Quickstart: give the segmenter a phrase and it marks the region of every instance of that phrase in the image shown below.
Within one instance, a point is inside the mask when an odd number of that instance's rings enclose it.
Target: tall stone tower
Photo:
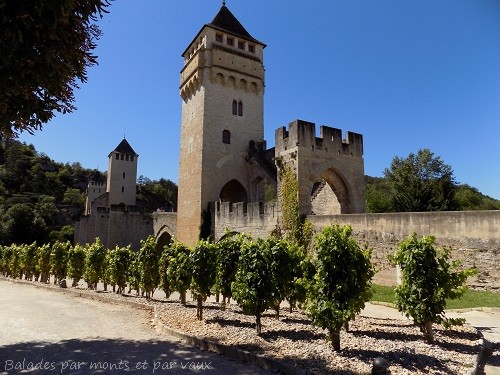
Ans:
[[[235,202],[246,201],[252,185],[246,160],[250,143],[263,142],[264,133],[263,118],[264,75],[263,52],[265,45],[252,37],[224,4],[211,23],[204,25],[182,55],[184,59],[184,66],[181,72],[180,93],[182,100],[182,115],[180,152],[177,233],[179,240],[187,244],[193,244],[199,238],[202,211],[206,209],[210,203],[218,200]]]
[[[120,143],[109,155],[106,191],[109,195],[109,205],[125,204],[126,205],[135,205],[136,199],[137,160],[138,156],[127,141],[125,138]]]

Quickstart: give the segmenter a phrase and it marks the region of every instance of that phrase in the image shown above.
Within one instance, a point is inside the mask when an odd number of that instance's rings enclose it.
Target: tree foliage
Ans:
[[[384,171],[385,176],[391,184],[391,198],[392,210],[398,212],[417,212],[436,211],[457,210],[457,205],[455,199],[456,184],[453,176],[453,172],[451,167],[443,162],[439,156],[435,156],[429,149],[421,149],[416,154],[410,153],[407,158],[394,157],[390,167]]]
[[[186,292],[189,288],[191,284],[192,274],[192,264],[190,255],[191,251],[188,247],[179,242],[174,242],[170,247],[169,253],[171,254],[168,262],[167,275],[168,283],[172,291],[178,291],[181,297],[181,302],[184,306],[186,303]]]
[[[246,314],[254,315],[256,318],[256,331],[259,335],[262,329],[261,318],[263,312],[272,306],[275,300],[274,287],[273,268],[271,263],[271,259],[269,245],[267,241],[260,239],[253,241],[247,241],[243,243],[239,260],[239,264],[235,279],[232,285],[232,293],[238,304]]]
[[[329,331],[329,338],[332,342],[334,350],[340,351],[340,329],[364,308],[364,304],[371,297],[371,280],[375,272],[371,260],[371,252],[360,248],[358,244],[351,236],[352,230],[350,226],[341,227],[337,224],[325,228],[315,237],[314,248],[317,256],[316,263],[316,272],[310,285],[306,309],[314,324]]]
[[[137,258],[139,267],[140,279],[140,287],[145,293],[147,299],[151,298],[154,291],[158,286],[160,278],[159,271],[159,262],[161,254],[159,249],[156,248],[155,240],[153,236],[148,236],[146,239],[141,241],[141,246]]]
[[[51,119],[56,112],[65,113],[74,111],[74,89],[78,88],[78,82],[87,82],[87,68],[98,63],[93,51],[102,32],[94,22],[106,12],[106,8],[109,4],[108,0],[104,0],[14,1],[10,0],[0,3],[0,28],[2,32],[0,39],[0,100],[0,135],[16,136],[23,131],[33,132]]]
[[[68,242],[57,242],[52,245],[52,249],[50,257],[51,271],[54,276],[54,284],[61,280],[65,278],[67,274],[68,255],[71,244]]]
[[[86,250],[85,268],[84,273],[84,278],[88,285],[89,289],[96,289],[99,281],[103,279],[104,274],[105,270],[105,261],[107,250],[103,245],[100,238],[96,238],[95,242],[89,245]]]
[[[84,273],[85,267],[86,249],[82,246],[78,244],[69,249],[68,256],[68,276],[73,279],[72,287],[76,287],[77,286]]]
[[[395,289],[396,299],[396,305],[399,311],[403,312],[407,317],[411,317],[425,335],[428,342],[434,342],[432,324],[437,323],[447,326],[464,323],[461,319],[446,318],[444,312],[447,299],[455,299],[461,297],[466,289],[465,285],[467,278],[475,273],[472,269],[459,270],[460,261],[450,261],[450,249],[436,249],[433,236],[424,236],[419,238],[415,233],[400,244],[394,256],[390,257],[391,261],[401,268],[401,284]]]
[[[109,251],[108,274],[109,272],[110,281],[112,285],[117,285],[118,287],[116,293],[120,294],[124,293],[127,282],[129,270],[129,265],[131,261],[132,257],[132,250],[128,247],[122,247],[116,246],[115,248]]]
[[[204,240],[199,240],[190,255],[191,259],[192,275],[192,279],[191,290],[197,301],[197,320],[203,320],[203,301],[205,301],[207,297],[211,295],[211,289],[215,283],[216,279],[216,271],[217,249],[216,245]]]
[[[243,234],[230,235],[230,233],[226,233],[226,236],[217,244],[218,250],[217,254],[216,273],[216,289],[222,294],[223,298],[222,305],[224,309],[226,303],[229,303],[230,299],[232,296],[231,285],[235,280],[242,244],[249,238]]]

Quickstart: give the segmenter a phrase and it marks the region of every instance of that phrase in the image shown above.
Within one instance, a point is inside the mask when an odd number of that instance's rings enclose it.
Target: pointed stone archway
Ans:
[[[226,183],[221,190],[219,197],[221,202],[247,202],[248,198],[247,191],[241,183],[235,179],[233,179]]]

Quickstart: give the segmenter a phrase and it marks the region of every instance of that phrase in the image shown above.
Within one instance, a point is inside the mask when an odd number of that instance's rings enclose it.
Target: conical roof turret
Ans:
[[[138,156],[138,155],[133,149],[125,138],[119,143],[119,145],[108,155],[110,155],[115,152],[121,153],[122,154],[126,154]]]

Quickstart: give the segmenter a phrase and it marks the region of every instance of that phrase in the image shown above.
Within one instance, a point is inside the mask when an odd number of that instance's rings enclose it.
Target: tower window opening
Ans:
[[[125,172],[123,172],[123,178],[125,178]]]
[[[245,48],[245,43],[242,41],[238,41],[238,48],[244,50]]]
[[[230,144],[230,131],[226,130],[223,130],[222,135],[222,140],[224,144]]]
[[[122,153],[120,159],[123,160],[124,160],[124,156]]]
[[[233,100],[232,105],[232,113],[233,115],[237,115],[238,113],[238,104],[236,100]]]
[[[134,156],[132,155],[130,155],[130,161],[134,162],[132,161],[134,161]]]
[[[239,101],[238,106],[238,116],[243,116],[243,105],[242,101]]]
[[[126,161],[129,161],[129,155],[126,155]]]
[[[223,35],[218,33],[216,35],[216,41],[222,43],[223,41]]]
[[[121,190],[122,192],[123,193],[125,189],[124,190],[124,186],[123,185]]]
[[[116,160],[119,160],[119,153],[115,153]]]
[[[255,53],[255,45],[251,44],[249,44],[248,47],[248,51],[251,53]]]
[[[234,38],[230,37],[227,37],[226,42],[228,45],[233,46],[234,46]]]

